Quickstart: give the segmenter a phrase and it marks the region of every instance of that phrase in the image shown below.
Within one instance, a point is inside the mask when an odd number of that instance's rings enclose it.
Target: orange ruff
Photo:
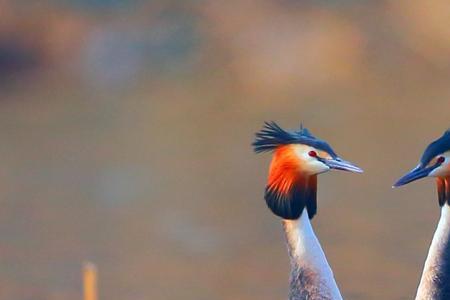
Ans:
[[[269,169],[268,186],[270,190],[274,190],[284,195],[288,194],[292,187],[295,183],[299,183],[301,180],[300,172],[301,168],[301,163],[295,153],[293,148],[289,145],[285,145],[287,146],[282,146],[275,150],[273,158]]]
[[[438,195],[439,205],[442,206],[445,204],[445,197],[446,193],[445,188],[446,184],[445,183],[445,179],[443,178],[437,177],[439,178],[436,178],[437,187]]]
[[[436,180],[438,193],[439,205],[442,206],[446,203],[450,201],[450,178],[448,177],[437,177]]]
[[[450,199],[450,177],[446,177],[445,180],[445,190],[446,200],[449,201]]]

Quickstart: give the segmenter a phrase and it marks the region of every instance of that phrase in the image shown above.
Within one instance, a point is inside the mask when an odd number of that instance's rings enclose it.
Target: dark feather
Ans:
[[[444,201],[446,201],[449,206],[450,204],[450,177],[446,177],[445,180],[445,196]]]
[[[438,199],[440,207],[441,207],[445,204],[446,200],[446,186],[445,179],[443,178],[438,177],[436,180],[437,181],[437,185]]]
[[[427,166],[433,158],[437,156],[438,155],[450,150],[450,130],[447,130],[441,137],[434,141],[427,147],[422,156],[420,161],[421,161],[422,166]]]
[[[305,266],[293,265],[290,276],[290,287],[288,299],[291,300],[331,300],[333,299],[323,282],[318,273],[312,269]]]
[[[438,255],[438,264],[435,265],[432,271],[433,274],[429,277],[432,281],[431,285],[429,288],[430,299],[442,300],[446,300],[450,299],[450,236],[443,237],[441,252]]]
[[[256,133],[256,138],[252,145],[257,153],[275,150],[279,146],[291,144],[304,144],[329,153],[334,159],[337,155],[328,143],[313,136],[310,131],[302,126],[298,131],[287,131],[278,126],[275,122],[271,122],[265,122],[263,129]]]
[[[307,188],[308,190],[306,205],[309,218],[312,219],[315,215],[317,211],[317,175],[313,175],[315,176],[310,176],[309,180],[310,180]]]
[[[281,193],[274,188],[266,187],[265,195],[265,199],[268,206],[274,214],[284,219],[294,220],[299,218],[302,213],[304,208],[306,207],[309,218],[312,219],[316,213],[317,209],[317,201],[316,197],[317,193],[317,176],[314,175],[305,180],[300,181],[292,186],[292,188],[285,194]]]
[[[450,177],[441,178],[443,177],[438,177],[437,179],[436,177],[437,186],[438,198],[440,207],[442,207],[446,202],[449,206],[450,204]]]

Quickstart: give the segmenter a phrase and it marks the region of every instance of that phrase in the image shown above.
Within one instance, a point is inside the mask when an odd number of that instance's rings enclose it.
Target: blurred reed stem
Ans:
[[[83,288],[84,300],[98,300],[97,281],[97,269],[96,265],[90,262],[85,262],[83,265]]]

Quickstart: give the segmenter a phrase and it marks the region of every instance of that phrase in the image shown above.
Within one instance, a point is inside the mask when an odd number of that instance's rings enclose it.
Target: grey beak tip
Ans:
[[[405,184],[399,181],[396,182],[396,183],[392,185],[392,188],[396,188],[400,187],[404,185]]]
[[[356,169],[352,172],[359,173],[364,173],[364,170],[362,168],[356,167]]]

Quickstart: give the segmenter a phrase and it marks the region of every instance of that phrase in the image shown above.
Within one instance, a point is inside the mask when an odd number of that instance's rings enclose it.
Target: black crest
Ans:
[[[272,121],[270,122],[265,122],[263,129],[256,133],[256,138],[252,145],[257,153],[276,150],[275,149],[279,146],[291,144],[304,144],[329,153],[334,159],[337,155],[328,143],[313,136],[310,131],[302,126],[298,131],[287,131],[278,126],[279,125]]]
[[[298,219],[301,215],[304,209],[306,208],[309,218],[313,218],[317,210],[317,175],[301,178],[291,186],[288,191],[279,191],[276,186],[267,186],[265,192],[265,199],[268,206],[274,214],[285,219]],[[255,141],[253,143],[254,151],[258,153],[276,150],[280,146],[292,144],[304,144],[326,152],[335,159],[337,155],[328,143],[315,137],[308,129],[301,126],[298,131],[286,131],[273,122],[265,122],[264,126],[261,131],[257,132]]]
[[[449,129],[439,138],[431,143],[426,149],[423,154],[420,161],[423,166],[424,166],[428,165],[431,160],[438,155],[450,150],[450,129]]]

